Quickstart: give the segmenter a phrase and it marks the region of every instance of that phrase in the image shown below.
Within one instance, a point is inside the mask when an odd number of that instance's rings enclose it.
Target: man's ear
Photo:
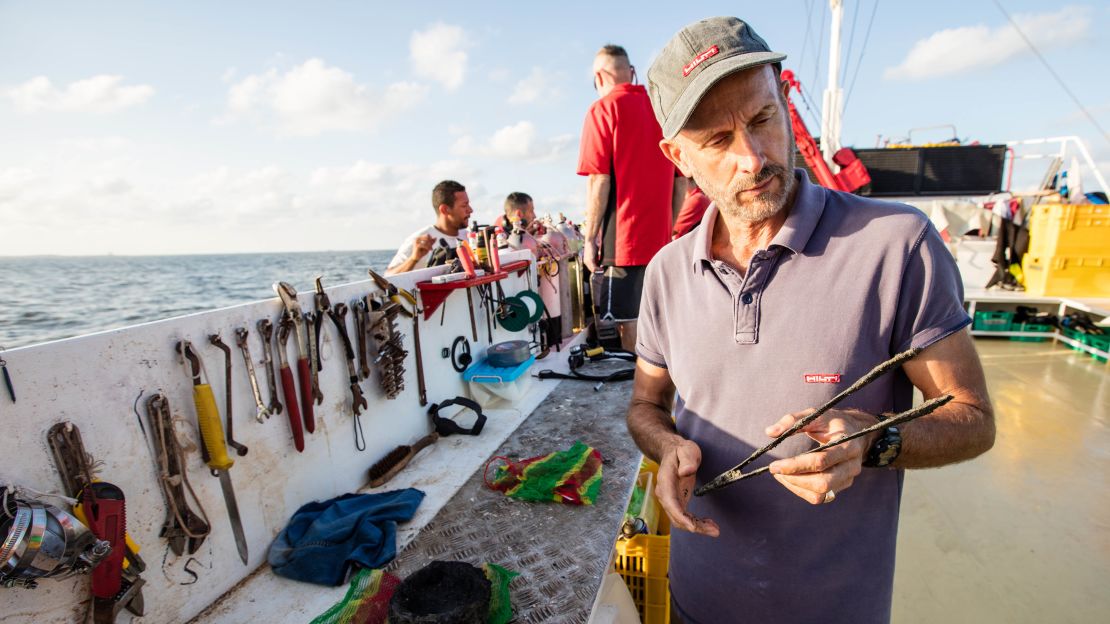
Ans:
[[[659,146],[665,157],[673,163],[685,177],[690,177],[690,172],[685,166],[683,157],[684,153],[680,145],[675,141],[671,139],[664,139],[660,141]]]
[[[447,215],[451,208],[448,204],[440,204],[437,208],[437,216],[443,215]]]

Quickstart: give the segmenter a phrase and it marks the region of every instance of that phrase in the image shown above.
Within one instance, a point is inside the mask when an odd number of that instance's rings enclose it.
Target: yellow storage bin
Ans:
[[[1099,256],[1061,256],[1039,257],[1028,253],[1023,260],[1023,268],[1026,292],[1031,295],[1040,296],[1081,297],[1103,298],[1110,297],[1110,254]]]
[[[1110,256],[1110,206],[1089,204],[1072,205],[1066,204],[1039,204],[1032,207],[1029,224],[1029,255],[1041,258],[1056,256]]]
[[[659,509],[657,534],[642,534],[618,539],[615,545],[614,567],[624,580],[637,607],[643,624],[670,624],[670,599],[668,573],[669,561],[669,541],[670,525],[668,516]],[[643,471],[654,474],[658,467],[652,462],[644,460]],[[655,508],[658,502],[653,501]]]

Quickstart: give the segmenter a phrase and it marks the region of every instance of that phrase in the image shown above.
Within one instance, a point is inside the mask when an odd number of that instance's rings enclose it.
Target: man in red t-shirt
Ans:
[[[587,111],[581,139],[578,175],[588,176],[584,261],[590,271],[595,306],[603,319],[620,323],[622,347],[631,352],[635,349],[637,319],[645,267],[658,250],[671,241],[671,217],[683,201],[685,186],[683,177],[676,180],[676,170],[658,148],[662,135],[644,86],[633,84],[635,71],[624,48],[607,44],[596,54],[593,66],[595,87],[600,97]]]
[[[687,190],[684,202],[674,222],[673,231],[673,238],[677,239],[688,233],[698,226],[711,202],[710,198],[706,196],[692,177],[686,179]]]

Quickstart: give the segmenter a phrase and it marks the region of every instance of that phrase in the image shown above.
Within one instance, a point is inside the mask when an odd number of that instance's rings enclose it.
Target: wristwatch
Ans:
[[[885,467],[893,463],[900,454],[902,442],[902,436],[897,426],[890,426],[883,430],[868,451],[867,455],[863,462],[863,467]]]

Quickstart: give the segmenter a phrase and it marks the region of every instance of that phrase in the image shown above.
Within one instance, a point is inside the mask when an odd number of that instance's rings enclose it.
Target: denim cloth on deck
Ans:
[[[298,509],[270,547],[268,561],[276,574],[296,580],[331,586],[343,584],[351,563],[368,568],[380,568],[396,556],[396,524],[412,518],[425,495],[421,490],[409,488],[377,494],[346,494],[327,501],[309,503]]]

